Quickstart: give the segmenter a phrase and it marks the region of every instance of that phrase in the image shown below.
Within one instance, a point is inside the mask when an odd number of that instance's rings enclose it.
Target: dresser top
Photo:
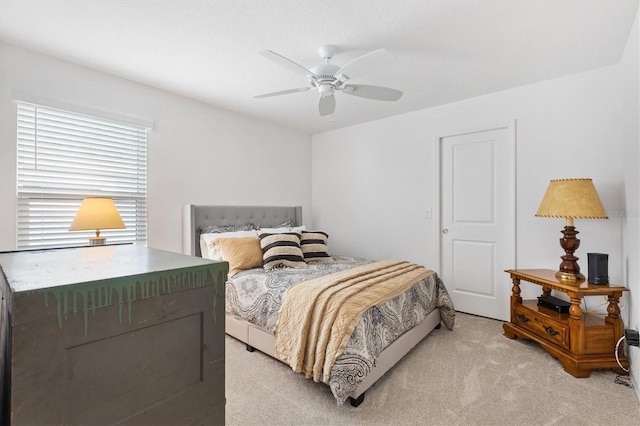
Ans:
[[[23,251],[0,253],[0,269],[13,292],[17,293],[73,284],[99,281],[125,277],[205,265],[217,262],[205,259],[137,245],[107,245],[89,247]]]

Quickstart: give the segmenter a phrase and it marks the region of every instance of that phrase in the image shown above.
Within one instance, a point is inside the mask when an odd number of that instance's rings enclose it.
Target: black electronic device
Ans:
[[[609,284],[608,267],[608,254],[600,253],[587,253],[588,259],[588,282],[594,284]]]
[[[562,313],[568,313],[569,311],[570,303],[561,299],[557,298],[553,296],[539,296],[538,299],[538,305],[539,305],[557,312]]]

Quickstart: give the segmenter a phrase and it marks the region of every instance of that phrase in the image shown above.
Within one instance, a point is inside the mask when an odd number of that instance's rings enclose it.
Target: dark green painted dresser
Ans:
[[[22,425],[177,424],[224,424],[224,288],[229,264],[135,245],[106,246],[0,253],[0,290],[1,294],[0,319],[2,390],[2,424]]]

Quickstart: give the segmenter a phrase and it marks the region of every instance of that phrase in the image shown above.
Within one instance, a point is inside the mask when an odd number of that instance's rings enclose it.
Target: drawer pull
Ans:
[[[529,321],[529,318],[527,317],[523,314],[518,314],[517,317],[521,322],[525,323]]]
[[[553,328],[554,327],[548,326],[543,326],[545,330],[549,335],[554,336],[559,334],[560,333]]]

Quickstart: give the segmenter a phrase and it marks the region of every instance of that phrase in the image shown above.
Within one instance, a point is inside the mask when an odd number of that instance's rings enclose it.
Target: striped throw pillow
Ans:
[[[296,233],[291,232],[289,233],[278,233],[274,234],[268,233],[263,233],[259,235],[261,248],[263,255],[263,266],[266,271],[276,268],[291,267],[298,267],[306,265],[300,245],[300,236]]]
[[[300,244],[304,259],[307,262],[327,262],[332,260],[332,259],[328,251],[328,234],[323,231],[302,231],[300,235]]]

